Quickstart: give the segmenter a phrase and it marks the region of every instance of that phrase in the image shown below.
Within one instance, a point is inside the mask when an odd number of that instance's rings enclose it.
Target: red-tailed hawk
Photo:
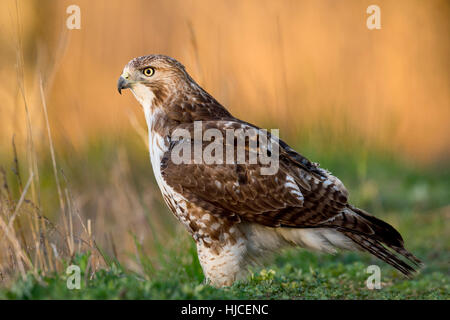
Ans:
[[[404,248],[402,237],[391,225],[348,203],[348,192],[340,180],[299,154],[282,141],[268,134],[272,146],[264,149],[268,155],[277,151],[277,166],[273,173],[262,172],[268,167],[268,163],[238,161],[238,138],[224,139],[230,130],[254,130],[260,134],[262,129],[234,117],[218,102],[194,81],[178,61],[164,55],[150,55],[133,59],[126,65],[118,82],[118,91],[129,87],[143,108],[148,126],[150,157],[155,177],[166,203],[179,221],[185,226],[197,244],[198,256],[207,280],[214,286],[228,286],[245,275],[248,264],[254,263],[286,246],[298,246],[333,253],[338,249],[361,250],[367,251],[396,268],[408,277],[421,262]],[[232,150],[231,161],[213,162],[195,158],[195,150],[205,150],[213,142],[227,150]],[[189,146],[182,153],[193,161],[187,162],[174,158],[175,150],[181,146]],[[245,146],[243,150],[247,159],[252,151],[250,146],[253,136],[244,136]],[[206,132],[213,132],[209,139],[202,135],[196,135],[196,127]],[[189,138],[174,139],[176,132],[190,133]],[[220,148],[210,154],[224,160],[225,154],[219,154]],[[262,144],[256,144],[256,153],[261,152]]]

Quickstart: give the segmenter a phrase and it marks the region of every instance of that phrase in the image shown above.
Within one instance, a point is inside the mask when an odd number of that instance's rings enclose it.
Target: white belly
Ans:
[[[167,205],[175,210],[174,214],[190,231],[189,222],[187,219],[186,200],[182,195],[174,191],[166,182],[163,178],[161,172],[161,161],[169,146],[165,144],[164,137],[153,131],[154,122],[157,118],[160,112],[164,112],[159,108],[154,108],[152,105],[155,97],[152,91],[147,87],[141,84],[135,84],[132,89],[133,94],[143,107],[148,128],[149,140],[149,148],[150,158],[155,178]]]
[[[149,127],[149,149],[150,159],[154,174],[158,185],[161,190],[170,188],[163,179],[161,173],[160,166],[162,158],[164,154],[167,150],[167,148],[164,144],[164,139],[160,135],[151,133]]]
[[[186,199],[181,194],[177,192],[169,185],[167,183],[162,176],[161,171],[161,161],[164,155],[168,150],[168,146],[165,142],[162,136],[152,131],[151,122],[153,117],[147,118],[147,121],[149,133],[149,149],[150,159],[156,181],[163,195],[164,200],[169,207],[175,209],[174,216],[190,230],[186,207]]]

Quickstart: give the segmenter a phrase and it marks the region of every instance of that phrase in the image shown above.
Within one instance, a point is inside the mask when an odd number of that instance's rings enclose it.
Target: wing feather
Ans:
[[[188,199],[201,206],[207,203],[216,209],[211,211],[221,215],[238,216],[243,219],[273,227],[285,226],[294,227],[305,227],[316,226],[337,215],[347,204],[347,191],[341,182],[333,176],[294,151],[279,139],[279,169],[274,175],[263,175],[261,171],[264,165],[260,163],[254,164],[225,164],[212,164],[200,163],[174,164],[171,158],[171,152],[178,143],[191,143],[192,160],[193,158],[195,139],[172,142],[161,163],[161,173],[166,182],[178,192],[185,194]],[[252,127],[247,123],[228,121],[203,121],[203,128],[212,128],[220,130],[226,136],[225,130],[231,128],[235,129]],[[194,136],[194,124],[185,124],[181,127],[189,132]],[[223,139],[223,150],[226,150],[227,139]],[[249,145],[246,144],[246,159],[248,159]],[[204,149],[210,142],[201,141]],[[234,150],[238,149],[233,144]]]

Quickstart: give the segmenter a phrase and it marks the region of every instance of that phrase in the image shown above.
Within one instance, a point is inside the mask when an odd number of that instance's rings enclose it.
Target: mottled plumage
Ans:
[[[271,252],[275,252],[286,246],[293,245],[333,253],[336,249],[365,250],[390,264],[409,277],[415,269],[399,257],[403,256],[417,266],[421,262],[404,248],[402,237],[392,226],[347,203],[348,192],[340,180],[296,152],[281,140],[276,140],[279,151],[279,170],[273,175],[260,174],[264,164],[209,164],[203,163],[175,164],[170,155],[179,142],[171,139],[176,130],[183,129],[193,133],[195,121],[202,121],[202,129],[216,129],[225,136],[227,129],[240,129],[259,128],[232,116],[227,110],[192,79],[181,64],[172,58],[160,55],[149,55],[131,60],[125,67],[118,84],[119,91],[129,87],[144,109],[149,133],[150,156],[155,176],[165,201],[178,220],[184,225],[197,243],[198,255],[206,277],[214,286],[228,286],[244,275],[248,264],[257,262]],[[150,77],[144,74],[145,68],[151,68]],[[206,147],[208,143],[201,140],[202,147]],[[195,138],[189,141],[194,146]]]

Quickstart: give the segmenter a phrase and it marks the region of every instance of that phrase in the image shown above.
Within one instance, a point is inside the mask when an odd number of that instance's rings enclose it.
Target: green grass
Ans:
[[[351,202],[366,209],[395,226],[403,236],[407,247],[425,262],[425,267],[414,279],[408,280],[391,267],[367,254],[343,252],[333,256],[308,252],[300,249],[291,249],[283,251],[264,267],[253,267],[247,280],[225,289],[216,289],[203,283],[203,274],[197,259],[194,243],[185,233],[173,233],[177,236],[176,246],[165,245],[165,239],[152,239],[156,254],[147,256],[144,250],[137,250],[144,272],[138,274],[123,267],[119,261],[110,260],[108,268],[97,272],[92,279],[84,274],[90,253],[79,254],[71,263],[81,267],[81,289],[68,290],[66,286],[67,275],[63,274],[46,275],[40,282],[30,273],[25,280],[20,279],[0,289],[0,299],[449,299],[450,243],[448,221],[450,210],[450,167],[418,168],[389,156],[370,153],[342,153],[333,155],[306,148],[305,155],[329,169],[343,181],[349,189]],[[83,184],[82,168],[86,168],[85,160],[90,163],[92,169],[99,172],[94,178],[99,180],[105,179],[106,166],[113,153],[108,147],[102,146],[84,154],[84,159],[72,159],[70,176],[74,177],[73,184]],[[132,179],[136,185],[140,185],[143,171],[151,175],[145,152],[129,151],[130,161],[133,165]],[[365,283],[368,276],[365,269],[374,263],[381,267],[382,290],[368,290]],[[44,170],[41,180],[51,179],[51,175]],[[62,156],[63,167],[70,165]],[[162,205],[163,214],[171,215]]]
[[[245,282],[237,283],[230,288],[218,289],[202,284],[203,277],[200,265],[198,264],[194,246],[188,237],[180,236],[181,248],[169,250],[163,257],[162,268],[155,270],[150,270],[142,276],[125,270],[116,263],[112,263],[109,270],[99,270],[91,280],[85,278],[84,272],[88,258],[87,254],[78,256],[72,263],[81,266],[81,290],[68,290],[66,286],[67,276],[59,274],[46,277],[41,284],[30,274],[26,280],[19,280],[7,289],[0,290],[0,299],[450,299],[449,293],[448,262],[450,258],[447,238],[441,239],[445,217],[437,213],[427,215],[427,224],[420,224],[421,232],[403,232],[407,239],[416,238],[411,243],[414,252],[424,260],[426,265],[420,274],[411,280],[406,279],[391,267],[365,254],[343,253],[334,256],[311,253],[303,250],[287,250],[278,256],[265,268],[254,268]],[[366,288],[365,282],[368,276],[365,269],[372,264],[380,265],[381,271],[382,290],[370,290]],[[413,221],[419,221],[421,213],[403,219],[399,229],[408,228]],[[432,248],[427,246],[431,243],[436,243]]]

